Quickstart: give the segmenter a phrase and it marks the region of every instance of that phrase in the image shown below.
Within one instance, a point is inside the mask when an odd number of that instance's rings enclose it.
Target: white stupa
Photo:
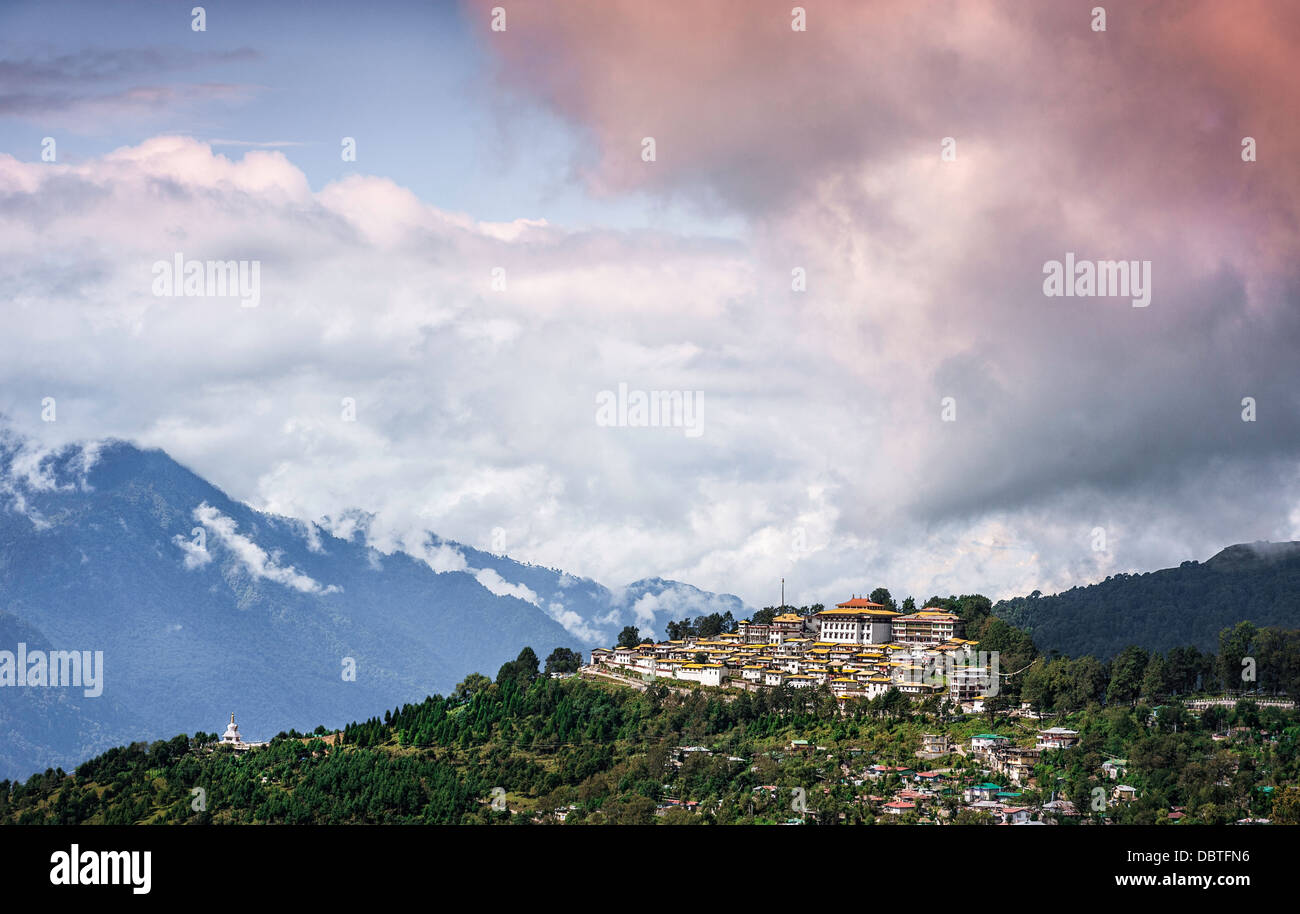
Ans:
[[[230,716],[230,722],[225,732],[221,737],[220,741],[222,744],[231,745],[237,748],[243,748],[245,744],[238,730],[238,725],[235,723],[233,711]]]

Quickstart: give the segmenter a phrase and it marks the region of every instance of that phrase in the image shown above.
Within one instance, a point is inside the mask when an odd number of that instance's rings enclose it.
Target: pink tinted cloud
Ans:
[[[501,81],[536,97],[587,132],[592,142],[577,165],[584,180],[598,194],[642,190],[685,194],[753,214],[780,212],[828,176],[910,151],[936,155],[942,136],[997,148],[1034,163],[1041,196],[1103,195],[1123,206],[1158,206],[1171,221],[1213,213],[1219,224],[1236,231],[1258,231],[1261,220],[1284,232],[1274,254],[1295,238],[1290,213],[1300,199],[1300,136],[1290,54],[1300,43],[1300,7],[1286,0],[1110,3],[1105,33],[1091,30],[1091,3],[806,2],[807,33],[791,31],[791,2],[712,0],[706,3],[647,3],[634,0],[510,3],[506,32],[489,31],[493,0],[472,0],[468,15],[499,62]],[[1257,139],[1261,159],[1243,174],[1239,146],[1244,135]],[[640,160],[644,136],[656,137],[658,160],[650,167]]]

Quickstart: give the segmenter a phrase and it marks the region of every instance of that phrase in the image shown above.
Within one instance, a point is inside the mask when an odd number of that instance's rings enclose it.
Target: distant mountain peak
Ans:
[[[115,743],[203,728],[233,709],[268,726],[334,726],[381,708],[448,692],[471,671],[492,675],[526,645],[544,659],[552,649],[612,644],[625,623],[660,632],[667,621],[729,610],[739,619],[745,610],[739,598],[656,577],[612,590],[592,580],[481,551],[431,533],[418,550],[377,546],[369,536],[374,516],[358,508],[313,522],[262,512],[231,497],[162,451],[113,438],[51,447],[8,431],[0,420],[0,640],[48,642],[58,649],[103,649],[107,668],[103,700],[85,700],[56,691],[0,706],[0,777],[24,776],[40,768],[68,764]],[[46,721],[69,721],[54,737]]]
[[[1230,570],[1251,565],[1272,563],[1300,556],[1300,542],[1288,541],[1281,542],[1258,541],[1250,543],[1241,543],[1226,547],[1205,563],[1219,570]]]

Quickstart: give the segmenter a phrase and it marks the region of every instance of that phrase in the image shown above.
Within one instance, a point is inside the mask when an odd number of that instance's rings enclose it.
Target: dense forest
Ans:
[[[1192,646],[1204,651],[1214,649],[1220,630],[1244,620],[1263,626],[1294,628],[1300,625],[1300,543],[1261,543],[1230,546],[1203,563],[1187,561],[1178,567],[1141,574],[1117,574],[1098,584],[1074,588],[1053,596],[1031,595],[996,603],[994,613],[1029,632],[1041,649],[1077,657],[1111,658],[1130,645],[1139,645],[1148,650],[1165,651],[1178,646]]]
[[[915,703],[893,690],[875,699],[851,701],[842,714],[828,689],[773,689],[750,693],[650,685],[643,690],[572,676],[577,654],[559,648],[542,665],[529,647],[491,678],[473,673],[450,694],[403,706],[335,733],[282,733],[268,746],[238,753],[205,733],[113,749],[67,773],[54,769],[21,782],[0,781],[0,823],[141,823],[682,823],[878,823],[919,820],[883,816],[879,795],[897,786],[892,776],[864,791],[862,777],[868,764],[910,765],[924,732],[944,732],[958,745],[991,728],[1031,745],[1037,726],[1007,712],[1024,701],[1083,734],[1078,748],[1045,753],[1035,772],[1039,786],[1017,795],[1035,811],[1052,798],[1070,798],[1090,818],[1122,822],[1164,822],[1175,807],[1187,822],[1231,822],[1248,815],[1295,823],[1300,817],[1300,728],[1296,712],[1258,704],[1249,698],[1194,714],[1183,707],[1179,696],[1229,685],[1242,690],[1243,657],[1263,670],[1289,663],[1287,685],[1299,681],[1300,634],[1239,625],[1220,634],[1220,655],[1185,647],[1162,654],[1132,648],[1110,661],[1042,657],[1028,636],[991,613],[990,601],[979,595],[933,599],[962,615],[983,649],[1001,653],[1004,690],[983,715],[964,715],[943,697]],[[1129,760],[1128,782],[1140,790],[1138,801],[1091,813],[1088,802],[1102,782],[1099,765],[1112,756]],[[971,759],[955,754],[927,764],[953,772],[954,784],[990,776]],[[981,814],[959,807],[959,789],[949,789],[941,806],[948,821],[981,823]],[[792,809],[789,795],[809,798]]]

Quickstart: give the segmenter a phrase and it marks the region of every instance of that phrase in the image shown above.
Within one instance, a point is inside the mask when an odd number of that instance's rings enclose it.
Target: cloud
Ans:
[[[512,584],[504,580],[499,573],[492,569],[481,569],[473,572],[475,579],[486,589],[498,596],[512,596],[541,607],[541,603],[536,593],[525,585],[519,584]]]
[[[217,82],[183,83],[175,80],[174,75],[185,70],[224,66],[244,66],[261,60],[260,53],[250,48],[208,52],[184,53],[156,48],[100,48],[72,53],[0,60],[0,115],[22,117],[50,127],[88,133],[127,120],[152,120],[194,111],[211,102],[239,103],[259,92],[256,86]]]
[[[28,502],[27,495],[32,493],[91,491],[87,475],[98,461],[104,442],[97,442],[44,446],[3,426],[6,417],[0,412],[0,496],[5,509],[24,516],[37,531],[49,529],[54,525],[48,518]]]
[[[341,588],[334,585],[325,586],[290,566],[281,568],[272,557],[249,538],[237,532],[236,521],[206,503],[202,503],[192,511],[194,519],[227,550],[253,578],[268,580],[307,594],[328,595],[341,592]],[[189,569],[200,567],[211,560],[204,546],[196,545],[178,536],[174,541],[186,552],[185,567]]]
[[[544,607],[548,615],[576,637],[588,644],[603,644],[609,642],[609,632],[592,626],[577,613],[567,609],[561,604],[557,602],[551,602]]]
[[[207,549],[205,540],[192,540],[178,534],[173,539],[173,543],[180,548],[185,554],[183,562],[184,566],[187,570],[193,570],[204,566],[210,563],[212,559],[211,553]]]
[[[637,189],[702,197],[716,205],[774,218],[868,166],[893,164],[916,154],[937,162],[942,137],[957,139],[958,159],[1003,184],[1028,183],[1041,203],[1062,215],[1087,216],[1074,195],[1091,187],[1093,216],[1115,207],[1131,207],[1145,222],[1163,224],[1175,213],[1198,213],[1210,199],[1223,204],[1222,221],[1265,218],[1279,228],[1300,191],[1300,173],[1281,166],[1240,182],[1239,140],[1245,135],[1265,136],[1282,163],[1294,160],[1300,134],[1291,111],[1288,75],[1300,26],[1300,11],[1285,0],[1228,8],[1211,0],[1180,4],[1134,3],[1110,12],[1107,32],[1092,32],[1090,9],[1050,3],[1028,9],[1013,1],[953,4],[939,0],[889,0],[871,4],[834,0],[807,7],[807,32],[792,32],[790,4],[747,0],[647,5],[631,0],[578,0],[559,13],[545,0],[524,0],[511,6],[508,31],[489,33],[491,0],[474,0],[471,21],[482,31],[502,88],[534,98],[582,129],[589,142],[575,149],[574,169],[599,194]],[[657,138],[658,158],[649,168],[640,156],[643,136]],[[890,195],[844,185],[843,191],[890,206]],[[1112,167],[1113,144],[1123,139],[1123,169]],[[991,171],[1010,158],[1029,170]],[[867,217],[886,227],[887,211]]]
[[[494,222],[437,207],[395,181],[361,172],[314,189],[288,150],[251,148],[232,159],[189,137],[159,136],[74,165],[0,159],[0,276],[11,301],[0,349],[0,404],[23,430],[50,443],[113,434],[162,447],[233,494],[262,508],[422,557],[436,570],[468,570],[463,554],[429,543],[428,532],[489,549],[493,529],[509,530],[511,555],[613,584],[659,574],[770,605],[783,578],[799,602],[833,602],[882,584],[899,594],[1045,589],[1211,554],[1228,541],[1290,537],[1296,527],[1300,392],[1292,365],[1300,336],[1295,234],[1297,127],[1284,113],[1285,45],[1296,15],[1273,3],[1230,14],[1209,5],[1164,21],[1157,6],[1114,11],[1105,37],[1066,10],[921,3],[810,7],[810,33],[790,33],[787,8],[754,4],[668,7],[622,4],[511,7],[511,32],[491,38],[499,85],[560,113],[582,138],[573,171],[592,195],[683,201],[742,222],[729,236],[568,226],[533,212]],[[1152,261],[1155,296],[1145,310],[1121,300],[1044,298],[1041,264],[1066,252]],[[710,404],[703,436],[595,424],[593,397],[624,382],[636,390],[703,390]],[[149,266],[180,251],[188,258],[260,261],[261,307],[219,298],[153,298]],[[1268,157],[1242,164],[1238,144],[1248,131]],[[34,403],[56,396],[60,421],[38,423]],[[641,136],[656,135],[660,158],[650,167],[638,157]],[[1244,396],[1258,400],[1259,421],[1240,421]],[[1089,532],[1108,529],[1109,552],[1091,550]],[[957,138],[957,161],[939,159],[942,137]],[[807,291],[791,290],[792,268],[807,270]],[[955,398],[956,422],[941,420],[941,398]]]

